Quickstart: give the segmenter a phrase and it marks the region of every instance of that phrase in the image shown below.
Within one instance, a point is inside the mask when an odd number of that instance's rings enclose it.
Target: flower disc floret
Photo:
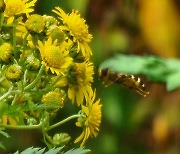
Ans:
[[[13,52],[13,48],[11,44],[9,43],[5,43],[1,45],[0,48],[0,62],[9,62],[9,61],[11,57]]]
[[[52,38],[54,42],[57,38],[57,40],[59,44],[63,42],[65,40],[65,36],[64,33],[59,27],[55,26],[51,26],[48,30],[48,34],[51,38],[52,36]]]
[[[46,94],[44,96],[43,94],[42,101],[45,105],[53,105],[51,106],[55,105],[59,107],[57,108],[62,108],[64,106],[65,94],[63,91],[51,91]]]
[[[25,24],[26,28],[31,32],[40,33],[44,30],[45,26],[45,22],[44,18],[40,15],[34,14],[35,15],[31,15],[27,20]]]
[[[43,43],[40,41],[38,41],[39,48],[42,60],[42,64],[46,66],[46,68],[51,70],[52,73],[56,73],[57,75],[61,73],[62,74],[65,69],[67,69],[72,62],[72,58],[68,55],[69,53],[63,45],[58,46],[56,41],[53,42],[51,37],[49,37],[49,39],[45,42],[44,46]]]
[[[5,71],[5,75],[8,80],[13,81],[19,81],[21,79],[22,75],[22,67],[16,64],[12,64],[14,65],[10,65]]]

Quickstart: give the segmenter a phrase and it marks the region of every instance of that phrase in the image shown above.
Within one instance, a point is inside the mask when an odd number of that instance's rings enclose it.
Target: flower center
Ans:
[[[44,60],[50,67],[56,68],[60,68],[64,63],[64,56],[61,52],[59,48],[60,47],[54,46],[49,46],[45,48],[45,52],[43,53],[45,53]]]

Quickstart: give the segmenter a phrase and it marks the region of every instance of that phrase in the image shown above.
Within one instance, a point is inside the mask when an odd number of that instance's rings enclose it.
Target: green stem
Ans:
[[[37,129],[41,129],[42,124],[41,123],[37,125],[31,125],[27,126],[27,125],[22,126],[21,124],[21,126],[15,125],[8,125],[0,124],[0,128],[1,127],[8,129],[20,130],[27,129],[25,130]]]
[[[0,30],[1,32],[2,28],[4,17],[4,13],[1,13],[0,16]]]
[[[16,26],[14,24],[13,29],[13,46],[15,49],[16,45]]]
[[[27,73],[28,70],[26,68],[23,78],[23,85],[25,86],[26,85],[26,81]]]
[[[29,34],[29,32],[27,33],[26,34],[23,40],[23,49],[22,56],[22,60],[24,60],[25,50],[27,46],[27,38]]]
[[[73,115],[55,124],[51,126],[48,126],[50,127],[45,130],[48,131],[63,124],[73,119],[78,118],[83,115],[77,114],[75,115]]]
[[[43,65],[42,65],[39,71],[37,76],[33,82],[24,88],[25,92],[26,91],[33,88],[39,80],[43,71],[44,71],[45,66]]]
[[[13,86],[11,86],[8,91],[8,92],[4,94],[4,95],[0,97],[0,101],[1,101],[11,94],[11,92],[13,88]]]
[[[16,102],[17,96],[19,95],[15,94],[14,98],[11,104],[12,105],[14,105]]]

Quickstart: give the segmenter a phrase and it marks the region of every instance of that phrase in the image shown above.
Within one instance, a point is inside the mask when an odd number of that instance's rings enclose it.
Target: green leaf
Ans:
[[[177,72],[169,76],[168,75],[167,82],[167,90],[170,91],[174,90],[175,89],[180,87],[180,71],[178,72]]]
[[[20,154],[20,153],[23,154],[57,154],[64,148],[62,147],[55,148],[48,150],[46,153],[45,150],[47,148],[42,148],[44,149],[37,147],[38,148],[31,147],[27,149],[26,149],[23,151],[19,153],[19,152],[20,151],[17,151],[13,154]]]
[[[0,142],[0,148],[5,150],[6,149],[4,145],[3,146],[2,142]]]
[[[64,148],[62,147],[58,147],[60,148],[55,148],[51,149],[44,154],[57,154]]]
[[[155,82],[165,82],[167,77],[171,72],[171,70],[166,68],[168,68],[168,67],[165,61],[165,60],[162,59],[158,57],[152,56],[147,56],[143,58],[145,62],[145,63],[142,70],[141,69],[141,74],[143,74],[147,75],[148,79]]]
[[[72,149],[64,153],[65,154],[85,154],[91,151],[88,149],[80,148],[76,148],[78,149]]]
[[[45,148],[41,149],[42,148],[35,148],[31,147],[27,149],[20,153],[23,154],[30,154],[37,153],[35,154],[39,153],[37,154],[43,154],[43,153],[45,150]]]
[[[0,133],[0,134],[6,137],[7,138],[11,137],[9,135],[9,134],[3,131],[1,127],[0,130],[1,128]]]
[[[105,68],[109,68],[114,71],[117,72],[125,73],[130,74],[136,74],[141,73],[142,70],[144,65],[145,65],[145,60],[140,57],[131,55],[128,56],[120,54],[115,57],[107,60],[101,64],[100,69]]]

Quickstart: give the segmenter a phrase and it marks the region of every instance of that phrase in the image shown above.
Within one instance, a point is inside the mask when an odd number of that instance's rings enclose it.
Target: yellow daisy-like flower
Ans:
[[[89,98],[87,102],[87,106],[82,105],[82,112],[84,113],[85,117],[79,117],[77,123],[76,121],[76,126],[81,127],[83,128],[83,132],[81,134],[74,142],[76,143],[81,141],[82,139],[81,147],[85,144],[86,140],[90,137],[97,137],[98,134],[101,121],[101,116],[102,116],[101,112],[101,108],[100,99],[98,101],[94,102],[95,98],[95,94],[97,92],[94,92],[94,94],[90,97]]]
[[[57,44],[57,40],[53,42],[51,37],[50,36],[44,45],[41,41],[38,41],[39,48],[42,60],[42,64],[48,69],[50,69],[53,74],[56,73],[58,76],[60,73],[63,74],[63,71],[68,68],[70,64],[71,64],[73,59],[67,55],[69,54],[69,53],[67,49],[62,45],[58,46]]]
[[[57,7],[54,8],[56,9],[52,11],[58,15],[59,15],[59,19],[63,21],[64,25],[63,27],[62,25],[62,29],[70,32],[70,35],[73,36],[73,41],[76,42],[77,42],[78,50],[78,52],[81,51],[84,57],[89,57],[93,54],[92,53],[91,49],[88,44],[91,40],[92,39],[92,35],[88,33],[88,27],[85,23],[85,21],[84,19],[80,17],[80,15],[78,11],[73,10],[71,14],[66,14],[61,8]]]
[[[78,106],[81,106],[79,105],[83,104],[84,96],[86,100],[88,99],[89,95],[92,95],[93,91],[92,92],[91,84],[93,81],[93,75],[94,73],[93,68],[93,64],[91,62],[85,61],[87,62],[79,63],[75,63],[75,65],[71,68],[69,73],[70,73],[68,77],[69,88],[68,89],[68,97],[72,100],[73,104],[76,99],[76,101]]]
[[[33,6],[34,8],[35,2],[38,0],[4,0],[6,7],[4,13],[5,17],[8,17],[7,22],[7,24],[11,24],[13,22],[16,15],[25,14],[26,14],[27,17],[30,15],[28,14],[34,11]]]

